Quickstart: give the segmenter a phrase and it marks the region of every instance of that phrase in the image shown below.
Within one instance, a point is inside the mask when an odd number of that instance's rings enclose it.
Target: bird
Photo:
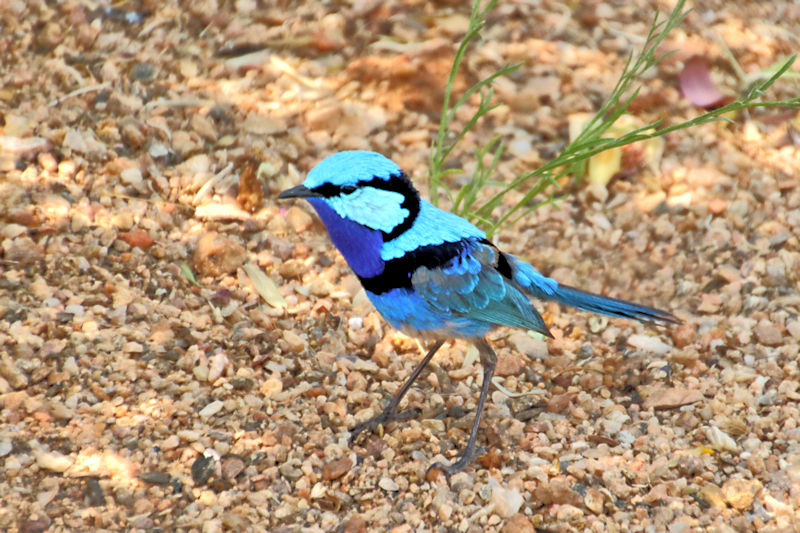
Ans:
[[[310,170],[302,184],[280,192],[278,199],[302,198],[309,202],[320,218],[333,242],[359,280],[373,306],[393,327],[411,336],[434,341],[421,361],[380,414],[350,429],[351,443],[364,430],[373,430],[393,420],[404,420],[412,416],[413,410],[399,412],[399,405],[411,386],[442,345],[448,340],[463,339],[477,348],[483,373],[483,379],[468,442],[457,458],[449,464],[435,462],[428,468],[442,470],[447,478],[467,467],[483,448],[476,448],[478,431],[498,357],[485,336],[500,326],[530,330],[553,337],[531,300],[551,301],[595,313],[634,320],[653,325],[678,324],[679,320],[670,312],[592,293],[562,284],[542,274],[531,265],[511,254],[500,251],[479,228],[460,216],[438,208],[422,198],[406,174],[392,160],[376,152],[351,149],[327,156]]]

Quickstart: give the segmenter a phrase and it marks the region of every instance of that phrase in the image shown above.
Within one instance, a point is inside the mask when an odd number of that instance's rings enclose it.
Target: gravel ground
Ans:
[[[274,197],[332,151],[357,148],[381,151],[422,181],[453,46],[466,28],[466,9],[457,2],[276,2],[124,2],[107,11],[88,0],[56,2],[10,0],[0,4],[0,528],[13,532],[112,530],[395,531],[783,531],[800,529],[800,382],[798,378],[800,247],[800,122],[796,113],[771,107],[665,137],[661,158],[630,149],[624,173],[606,187],[583,188],[556,206],[546,206],[496,236],[498,244],[565,283],[671,310],[684,321],[678,328],[662,329],[540,305],[555,339],[547,342],[518,331],[499,330],[489,338],[499,355],[498,381],[512,396],[494,387],[478,442],[492,451],[450,481],[424,477],[431,460],[452,457],[466,442],[480,381],[480,367],[464,343],[447,344],[406,400],[424,411],[419,418],[349,444],[348,428],[378,412],[421,358],[420,345],[384,325],[307,205],[277,204]],[[461,88],[508,62],[521,61],[520,71],[496,84],[501,106],[468,138],[453,163],[471,169],[473,148],[498,131],[511,150],[497,170],[500,178],[535,167],[562,147],[575,114],[594,111],[615,82],[629,51],[640,45],[655,9],[670,10],[670,0],[563,4],[544,2],[500,2],[456,85]],[[676,87],[683,60],[698,53],[711,59],[713,78],[726,94],[735,94],[738,82],[719,44],[723,39],[746,73],[756,73],[797,49],[800,6],[795,2],[714,2],[704,4],[671,35],[664,49],[678,49],[648,79],[632,107],[637,120],[676,120],[698,114]],[[799,93],[796,79],[778,82],[769,97],[785,98]]]

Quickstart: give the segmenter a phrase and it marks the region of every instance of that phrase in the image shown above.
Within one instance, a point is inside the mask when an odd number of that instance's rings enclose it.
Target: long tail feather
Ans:
[[[561,284],[552,279],[541,274],[533,267],[510,254],[503,254],[503,258],[508,262],[512,279],[527,294],[538,299],[555,301],[587,311],[617,317],[637,320],[645,323],[657,325],[679,324],[680,320],[669,312],[641,305],[588,292],[569,286]]]
[[[568,305],[592,312],[617,317],[631,319],[650,324],[677,324],[681,321],[669,312],[621,300],[590,293],[570,286],[559,284],[557,290],[548,298]]]

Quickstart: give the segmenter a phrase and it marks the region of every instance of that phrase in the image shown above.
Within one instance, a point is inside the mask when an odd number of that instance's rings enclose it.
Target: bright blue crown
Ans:
[[[339,152],[331,155],[324,159],[309,172],[303,184],[309,189],[313,189],[327,183],[340,186],[349,185],[355,185],[360,181],[368,181],[376,177],[388,180],[390,176],[400,174],[401,170],[393,161],[376,152],[355,150]]]

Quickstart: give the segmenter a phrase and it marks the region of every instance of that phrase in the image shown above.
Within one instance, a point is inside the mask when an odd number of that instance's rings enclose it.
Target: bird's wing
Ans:
[[[551,336],[541,317],[527,297],[505,278],[497,269],[499,254],[495,248],[476,239],[466,239],[460,242],[458,253],[439,266],[418,266],[411,276],[412,287],[417,294],[437,310],[494,324],[533,330]]]

